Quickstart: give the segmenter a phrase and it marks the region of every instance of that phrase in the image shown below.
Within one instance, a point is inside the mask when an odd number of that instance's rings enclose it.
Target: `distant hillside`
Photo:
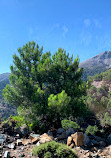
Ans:
[[[110,69],[102,73],[96,75],[89,78],[89,83],[91,83],[91,85],[87,91],[87,103],[90,109],[91,109],[96,113],[103,111],[107,110],[105,109],[110,109],[111,107],[111,67]]]
[[[0,74],[0,99],[2,98],[2,94],[4,87],[5,89],[6,84],[9,84],[9,79],[10,73],[2,73],[4,74]]]
[[[2,95],[3,91],[3,90],[8,83],[9,85],[9,79],[10,73],[2,73],[4,74],[0,74],[0,117],[3,116],[1,117],[6,118],[10,116],[10,115],[14,115],[17,114],[16,108],[10,105],[5,102]]]
[[[82,76],[83,80],[88,80],[86,79],[90,76],[95,76],[93,75],[98,74],[105,71],[111,67],[111,51],[106,51],[96,56],[85,61],[81,63],[80,62],[80,67],[83,67],[84,69],[83,78]]]

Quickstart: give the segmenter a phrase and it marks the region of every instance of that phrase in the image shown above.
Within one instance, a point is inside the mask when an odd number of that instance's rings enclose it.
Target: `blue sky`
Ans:
[[[17,53],[17,48],[21,47],[29,41],[35,40],[41,47],[43,45],[45,52],[50,50],[52,54],[57,51],[58,48],[63,48],[75,57],[79,56],[81,62],[102,52],[107,50],[111,50],[111,0],[0,0],[0,74],[6,72],[10,72],[10,66],[13,62],[12,54]]]

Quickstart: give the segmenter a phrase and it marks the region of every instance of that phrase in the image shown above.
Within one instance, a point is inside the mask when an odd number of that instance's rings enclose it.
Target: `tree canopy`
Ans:
[[[48,118],[54,117],[55,114],[59,117],[66,117],[72,115],[70,114],[77,116],[83,114],[85,106],[84,101],[83,94],[85,94],[85,87],[81,78],[82,73],[83,69],[79,68],[79,60],[78,56],[74,61],[72,55],[70,58],[69,52],[67,55],[65,50],[60,48],[59,47],[58,51],[54,54],[52,56],[50,52],[43,53],[43,47],[39,48],[39,46],[33,41],[18,49],[18,55],[13,55],[13,65],[9,68],[11,69],[10,82],[5,88],[3,92],[4,97],[8,103],[21,108],[26,114],[30,116],[34,114],[34,116],[39,116],[44,118],[44,117],[48,116]],[[28,113],[27,111],[28,108]]]

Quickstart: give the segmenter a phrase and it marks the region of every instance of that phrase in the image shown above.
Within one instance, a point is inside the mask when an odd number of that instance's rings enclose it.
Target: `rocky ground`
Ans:
[[[29,133],[29,131],[26,125],[21,126],[17,132],[16,130],[16,132],[12,130],[14,128],[10,128],[7,126],[2,126],[1,124],[0,129],[0,157],[3,158],[18,158],[22,157],[27,158],[34,158],[34,156],[32,154],[32,150],[35,146],[39,146],[41,144],[48,142],[52,140],[58,141],[58,142],[67,144],[71,148],[76,152],[79,158],[88,158],[86,157],[93,158],[111,158],[111,135],[108,136],[107,139],[102,137],[96,136],[86,136],[88,135],[81,133],[83,132],[76,132],[76,134],[72,128],[69,128],[66,132],[63,128],[55,129],[53,128],[46,133],[45,133],[41,135],[34,133]]]

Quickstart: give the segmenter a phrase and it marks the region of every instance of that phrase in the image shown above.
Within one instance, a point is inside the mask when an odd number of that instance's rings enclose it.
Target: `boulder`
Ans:
[[[31,139],[24,139],[22,142],[23,145],[25,146],[29,144],[31,144]]]
[[[15,147],[15,143],[10,143],[12,144],[8,144],[7,147],[11,149],[14,149]]]
[[[89,136],[86,135],[86,133],[84,133],[84,145],[86,146],[90,146],[91,145],[91,141],[89,137]]]
[[[29,136],[29,140],[30,138],[31,140],[35,138],[36,136],[39,140],[40,135],[39,134],[35,134],[31,133]]]
[[[73,130],[74,129],[70,127],[67,131],[66,129],[66,137],[70,136],[70,135],[75,133],[75,131]]]
[[[44,134],[40,136],[39,141],[40,144],[45,144],[43,143],[49,142],[53,140],[53,137],[49,136],[45,133]]]
[[[108,138],[107,136],[108,143],[111,143],[111,134],[109,134]]]
[[[37,143],[39,139],[36,137],[33,139],[32,140],[32,144],[36,144]]]
[[[72,137],[70,135],[67,140],[67,146],[70,146],[72,143]]]
[[[66,132],[63,132],[62,134],[57,137],[58,142],[60,140],[66,139]]]
[[[20,133],[22,137],[24,137],[28,135],[29,133],[29,129],[27,125],[25,124],[21,126],[20,127],[19,129],[20,131],[19,135]]]
[[[2,144],[6,141],[7,137],[7,135],[5,134],[0,134],[0,144]]]
[[[57,134],[61,135],[61,134],[65,132],[65,129],[61,128],[60,127],[57,131]]]
[[[71,135],[72,138],[76,146],[83,146],[84,144],[84,136],[83,132],[76,132],[76,133]]]

